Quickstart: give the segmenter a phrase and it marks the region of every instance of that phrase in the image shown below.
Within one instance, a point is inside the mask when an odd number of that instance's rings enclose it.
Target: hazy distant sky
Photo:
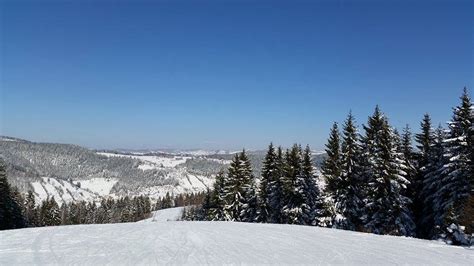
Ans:
[[[364,123],[378,103],[396,127],[401,127],[407,122],[416,130],[424,112],[431,112],[435,124],[449,119],[464,86],[474,88],[474,1],[314,1],[310,2],[242,1],[176,1],[80,1],[35,1],[1,1],[1,70],[0,134],[40,141],[71,143],[98,148],[226,148],[264,148],[272,140],[275,144],[288,145],[294,142],[309,144],[315,149],[323,149],[332,121],[342,122],[351,108],[360,124]]]

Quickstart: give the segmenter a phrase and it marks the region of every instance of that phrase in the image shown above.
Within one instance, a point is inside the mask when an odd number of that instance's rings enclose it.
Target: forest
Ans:
[[[251,164],[245,151],[235,156],[227,172],[218,174],[213,189],[209,190],[202,205],[187,209],[182,218],[188,220],[232,221],[306,225],[327,227],[371,233],[415,237],[427,239],[441,239],[451,244],[472,245],[474,241],[474,148],[473,103],[465,87],[460,104],[453,109],[453,115],[446,128],[432,125],[430,114],[425,114],[420,124],[420,132],[414,135],[408,125],[400,132],[390,125],[389,119],[378,106],[360,131],[354,116],[350,112],[340,130],[337,122],[332,126],[326,146],[327,157],[322,167],[322,175],[316,177],[309,147],[303,148],[296,144],[285,151],[280,147],[269,146],[259,179],[252,175]]]

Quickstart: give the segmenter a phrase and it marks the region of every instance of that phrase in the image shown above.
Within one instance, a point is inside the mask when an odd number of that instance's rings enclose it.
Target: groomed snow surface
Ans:
[[[170,208],[152,212],[152,217],[144,220],[138,222],[162,222],[173,221],[177,221],[181,219],[183,213],[184,207],[178,207],[176,208]]]
[[[159,211],[155,216],[167,219],[156,219],[157,222],[145,222],[122,224],[66,226],[0,231],[0,265],[39,264],[124,265],[186,264],[190,265],[203,264],[251,264],[372,265],[474,265],[474,249],[451,246],[436,242],[400,237],[382,236],[322,228],[301,226],[238,223],[224,222],[193,222],[165,221],[170,217],[176,217],[179,209]]]

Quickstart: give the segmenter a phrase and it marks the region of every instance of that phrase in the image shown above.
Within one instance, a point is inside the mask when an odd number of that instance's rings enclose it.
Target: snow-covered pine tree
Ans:
[[[343,126],[343,135],[341,147],[341,154],[340,158],[341,166],[341,172],[340,181],[337,188],[333,193],[334,212],[335,212],[332,223],[334,227],[349,230],[357,230],[362,226],[361,217],[361,210],[363,206],[362,198],[364,197],[360,176],[359,158],[360,156],[360,146],[355,119],[351,112],[350,112]]]
[[[316,177],[314,173],[314,169],[311,157],[311,151],[309,146],[307,146],[303,152],[302,159],[301,177],[304,185],[303,196],[306,204],[304,205],[303,212],[303,218],[304,224],[309,225],[319,225],[324,224],[326,216],[327,215],[322,195],[321,196],[320,190],[316,182]]]
[[[389,124],[387,119],[377,106],[373,115],[369,118],[367,126],[364,126],[366,135],[362,137],[363,177],[367,185],[364,214],[366,215],[364,221],[366,230],[379,234],[406,235],[413,235],[415,227],[409,207],[410,200],[401,193],[409,182],[404,176],[406,167],[403,162],[403,158],[399,152],[396,143],[400,143],[400,141]]]
[[[36,206],[35,196],[31,190],[29,190],[26,197],[25,202],[25,217],[26,223],[28,227],[34,227],[38,226],[38,212]]]
[[[274,175],[278,173],[276,166],[277,161],[277,155],[273,143],[270,143],[269,147],[263,162],[261,177],[259,187],[258,194],[259,210],[259,214],[258,221],[265,223],[269,221],[272,214],[271,201],[271,186],[273,181],[280,177]]]
[[[15,198],[13,189],[8,182],[6,172],[5,166],[2,160],[0,160],[0,230],[13,229],[21,228],[25,227],[25,221],[23,216],[21,207]]]
[[[422,184],[423,182],[418,173],[418,169],[417,164],[416,155],[413,148],[412,139],[412,135],[411,130],[408,124],[404,128],[401,137],[401,142],[399,148],[399,152],[403,159],[405,167],[404,171],[405,175],[404,176],[409,182],[405,191],[403,191],[403,194],[410,199],[411,202],[410,207],[415,225],[418,225],[420,220],[423,206],[420,194],[422,189]]]
[[[471,158],[472,144],[471,132],[473,123],[472,108],[473,104],[465,87],[461,99],[461,104],[454,109],[452,120],[448,124],[448,131],[446,140],[444,142],[444,155],[446,162],[443,166],[441,171],[442,179],[441,187],[436,196],[438,204],[434,204],[440,211],[440,216],[434,218],[436,223],[441,225],[441,230],[445,232],[448,240],[460,244],[467,244],[470,242],[463,230],[465,225],[460,222],[463,220],[464,210],[473,194],[471,186],[474,178],[471,174],[472,164]]]
[[[232,161],[228,170],[228,175],[225,183],[224,194],[225,203],[224,212],[225,219],[231,221],[248,221],[252,219],[253,214],[251,213],[256,211],[251,209],[250,211],[248,201],[253,197],[251,189],[253,178],[250,162],[244,150],[242,153],[236,155]]]
[[[240,182],[239,178],[240,166],[240,158],[239,154],[236,154],[230,164],[228,170],[227,179],[225,183],[224,193],[224,204],[225,202],[224,210],[224,214],[225,220],[230,221],[238,221],[240,218],[240,214],[241,208],[240,204],[243,200],[243,193]]]
[[[283,194],[284,198],[282,212],[283,218],[283,222],[289,224],[305,224],[304,218],[303,209],[308,208],[304,198],[304,178],[301,176],[302,170],[301,148],[296,143],[291,149],[286,151],[283,182]]]
[[[243,192],[244,198],[242,208],[240,215],[240,220],[244,222],[254,222],[257,220],[258,214],[257,189],[254,176],[252,172],[252,168],[250,160],[246,153],[244,149],[240,154],[240,158],[241,168],[240,166]]]
[[[61,224],[61,220],[59,207],[57,203],[54,199],[54,197],[44,200],[40,208],[40,222],[41,226],[56,226]]]
[[[210,211],[210,215],[209,217],[211,221],[220,221],[224,220],[224,206],[225,208],[224,200],[225,192],[224,194],[225,184],[225,178],[224,174],[221,170],[216,176],[215,178],[215,182],[213,186],[213,190],[211,196],[211,203],[212,207]]]
[[[194,217],[195,220],[203,220],[208,221],[212,220],[212,214],[211,212],[213,208],[212,203],[212,194],[213,192],[208,188],[206,191],[204,200],[201,206],[200,211],[198,214],[195,214],[199,217]]]
[[[436,138],[432,125],[430,114],[425,114],[421,123],[420,124],[420,133],[416,134],[415,137],[417,151],[415,155],[416,160],[417,174],[416,180],[418,182],[418,196],[413,203],[414,215],[417,231],[417,236],[423,238],[428,238],[433,226],[433,213],[431,200],[427,200],[428,197],[432,197],[434,192],[431,188],[427,188],[431,185],[426,180],[427,173],[431,175],[433,170],[432,165],[440,158],[441,154],[437,154],[432,151],[435,144]],[[438,169],[440,167],[435,165],[434,169]],[[442,129],[439,131],[441,132],[440,137],[442,137]],[[411,186],[416,187],[412,183]]]
[[[269,194],[269,198],[270,214],[268,222],[273,223],[282,223],[283,216],[282,211],[284,199],[283,190],[283,179],[284,173],[283,173],[285,162],[284,164],[283,152],[281,146],[277,147],[274,169],[272,172],[272,177],[268,187]]]
[[[323,164],[322,168],[322,172],[324,177],[326,181],[326,189],[328,194],[334,199],[334,196],[337,192],[339,186],[341,173],[340,142],[340,135],[337,123],[334,123],[331,129],[329,138],[325,149],[327,157]]]
[[[425,114],[423,119],[420,124],[421,132],[415,135],[415,139],[417,144],[416,146],[418,150],[418,167],[421,169],[427,165],[430,159],[430,151],[433,144],[435,140],[435,138],[432,126],[431,118],[429,114]]]

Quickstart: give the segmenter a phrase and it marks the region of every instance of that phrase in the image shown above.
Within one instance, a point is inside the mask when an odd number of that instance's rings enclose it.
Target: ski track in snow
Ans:
[[[436,242],[402,237],[382,236],[314,227],[284,225],[254,224],[223,222],[149,222],[123,224],[66,226],[0,231],[0,265],[35,264],[126,265],[167,264],[186,264],[190,265],[203,264],[254,264],[369,265],[472,265],[474,261],[474,249],[451,246]]]

